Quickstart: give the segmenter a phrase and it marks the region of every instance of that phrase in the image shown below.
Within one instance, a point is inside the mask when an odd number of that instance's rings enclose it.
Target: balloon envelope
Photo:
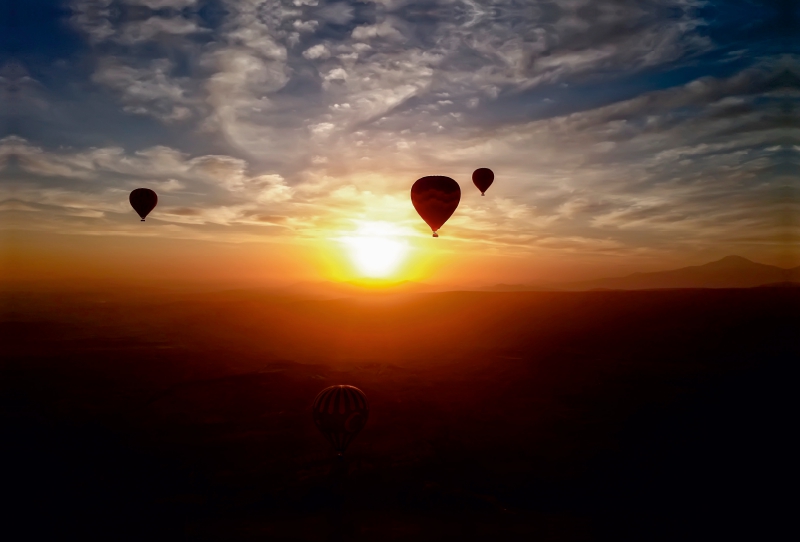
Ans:
[[[487,168],[479,168],[474,171],[472,175],[472,180],[476,187],[480,190],[483,196],[485,192],[492,184],[494,179],[494,174],[492,170]]]
[[[312,406],[312,414],[315,425],[331,444],[336,452],[341,455],[366,423],[369,411],[367,400],[363,392],[354,386],[344,385],[336,385],[325,389],[318,394]]]
[[[140,216],[142,221],[144,221],[146,216],[155,208],[158,200],[156,193],[150,189],[144,188],[137,188],[131,192],[129,199],[130,203],[134,209]]]
[[[434,233],[434,237],[438,237],[436,232],[450,217],[456,209],[459,203],[461,194],[460,188],[457,182],[451,178],[444,176],[427,176],[417,180],[411,188],[411,200],[417,212],[430,227]]]

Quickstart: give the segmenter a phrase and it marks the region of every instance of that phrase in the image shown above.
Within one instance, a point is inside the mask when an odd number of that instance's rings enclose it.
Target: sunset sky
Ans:
[[[732,254],[783,266],[798,265],[798,118],[800,47],[794,37],[799,7],[793,2],[661,0],[407,0],[75,0],[63,2],[18,1],[0,51],[0,202],[6,276],[20,279],[131,278],[270,284],[369,277],[451,284],[573,280],[698,264]],[[409,201],[410,186],[422,175],[450,175],[462,186],[461,205],[434,240]],[[143,224],[128,204],[129,192],[139,186],[156,190],[160,203]],[[483,198],[469,177],[477,167],[492,167],[497,179]]]

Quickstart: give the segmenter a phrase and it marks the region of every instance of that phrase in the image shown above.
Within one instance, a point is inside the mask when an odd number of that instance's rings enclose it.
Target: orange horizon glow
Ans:
[[[45,232],[7,232],[0,260],[0,281],[104,282],[168,284],[213,284],[223,288],[254,287],[277,287],[306,282],[328,282],[353,283],[373,290],[405,282],[417,282],[444,289],[478,285],[552,283],[599,278],[703,264],[730,254],[705,252],[695,254],[692,259],[678,256],[627,258],[611,255],[571,254],[543,251],[511,254],[485,246],[478,246],[459,238],[457,226],[448,228],[435,240],[426,232],[389,221],[352,221],[349,227],[329,232],[327,239],[300,238],[287,242],[233,242],[179,239],[152,236],[76,235]],[[755,261],[789,267],[797,264],[754,255],[746,255]],[[388,245],[389,254],[372,249]]]

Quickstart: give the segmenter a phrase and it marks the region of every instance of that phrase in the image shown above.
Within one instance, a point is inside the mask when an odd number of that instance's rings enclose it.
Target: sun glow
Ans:
[[[394,273],[405,259],[408,252],[408,245],[404,239],[400,238],[402,232],[390,223],[380,222],[362,222],[356,231],[340,239],[346,246],[351,259],[361,274],[366,277],[375,278],[387,277]]]

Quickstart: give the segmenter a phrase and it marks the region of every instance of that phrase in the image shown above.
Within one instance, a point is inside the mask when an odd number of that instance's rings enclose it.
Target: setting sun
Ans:
[[[340,238],[346,247],[352,261],[362,275],[371,278],[384,278],[394,273],[405,259],[408,252],[408,246],[405,240],[399,238],[400,233],[392,224],[381,222],[362,223],[358,229],[351,234]]]

